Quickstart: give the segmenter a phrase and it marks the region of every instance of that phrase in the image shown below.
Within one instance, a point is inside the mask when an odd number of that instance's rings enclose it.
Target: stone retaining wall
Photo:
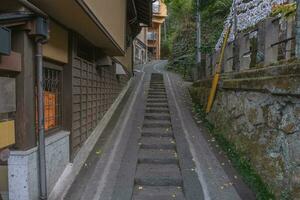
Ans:
[[[209,121],[214,124],[216,128],[220,129],[229,140],[235,143],[238,149],[245,153],[258,173],[262,176],[266,183],[270,185],[277,197],[290,190],[294,198],[300,198],[300,92],[300,64],[292,64],[252,70],[241,73],[232,73],[223,75],[212,110],[208,115]],[[191,89],[191,93],[195,100],[205,106],[211,85],[211,79],[206,79],[195,83]]]

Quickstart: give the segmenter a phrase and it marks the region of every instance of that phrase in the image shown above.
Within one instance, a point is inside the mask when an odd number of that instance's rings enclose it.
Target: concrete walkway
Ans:
[[[140,67],[133,80],[131,88],[100,138],[65,198],[75,200],[79,199],[104,200],[166,200],[170,199],[202,200],[218,199],[223,200],[254,199],[253,194],[237,176],[229,163],[224,164],[222,160],[208,142],[206,134],[195,122],[189,107],[191,102],[186,90],[185,84],[178,75],[167,72],[163,69],[167,61],[158,61]]]

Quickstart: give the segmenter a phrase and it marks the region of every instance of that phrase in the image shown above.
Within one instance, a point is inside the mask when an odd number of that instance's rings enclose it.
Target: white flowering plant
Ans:
[[[230,13],[224,23],[224,28],[220,38],[219,39],[217,43],[215,48],[216,50],[220,49],[227,29],[230,25],[232,22],[233,24],[231,31],[228,42],[232,42],[233,41],[235,36],[233,30],[242,31],[254,26],[264,19],[270,16],[274,10],[275,7],[280,8],[279,5],[284,5],[289,1],[287,0],[251,0],[246,2],[245,0],[232,0],[234,1],[231,8]],[[237,22],[233,23],[235,12],[236,14],[236,18]],[[288,10],[289,10],[295,7],[293,5],[292,8],[288,7]],[[280,14],[282,10],[282,9],[277,13]],[[238,25],[235,29],[234,24]]]

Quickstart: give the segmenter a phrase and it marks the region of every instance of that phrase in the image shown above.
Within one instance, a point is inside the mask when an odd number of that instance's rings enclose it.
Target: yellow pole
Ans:
[[[227,30],[226,34],[223,41],[221,52],[219,59],[219,60],[215,74],[212,82],[212,86],[210,92],[206,109],[206,113],[209,113],[211,110],[216,93],[218,84],[219,81],[222,68],[222,62],[224,58],[225,49],[227,44],[228,39],[230,34],[231,28],[232,25],[231,24]]]

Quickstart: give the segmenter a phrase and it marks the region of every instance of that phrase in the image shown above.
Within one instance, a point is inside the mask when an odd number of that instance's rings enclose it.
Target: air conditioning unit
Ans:
[[[11,30],[5,27],[0,27],[0,54],[5,55],[10,55],[11,49]]]

